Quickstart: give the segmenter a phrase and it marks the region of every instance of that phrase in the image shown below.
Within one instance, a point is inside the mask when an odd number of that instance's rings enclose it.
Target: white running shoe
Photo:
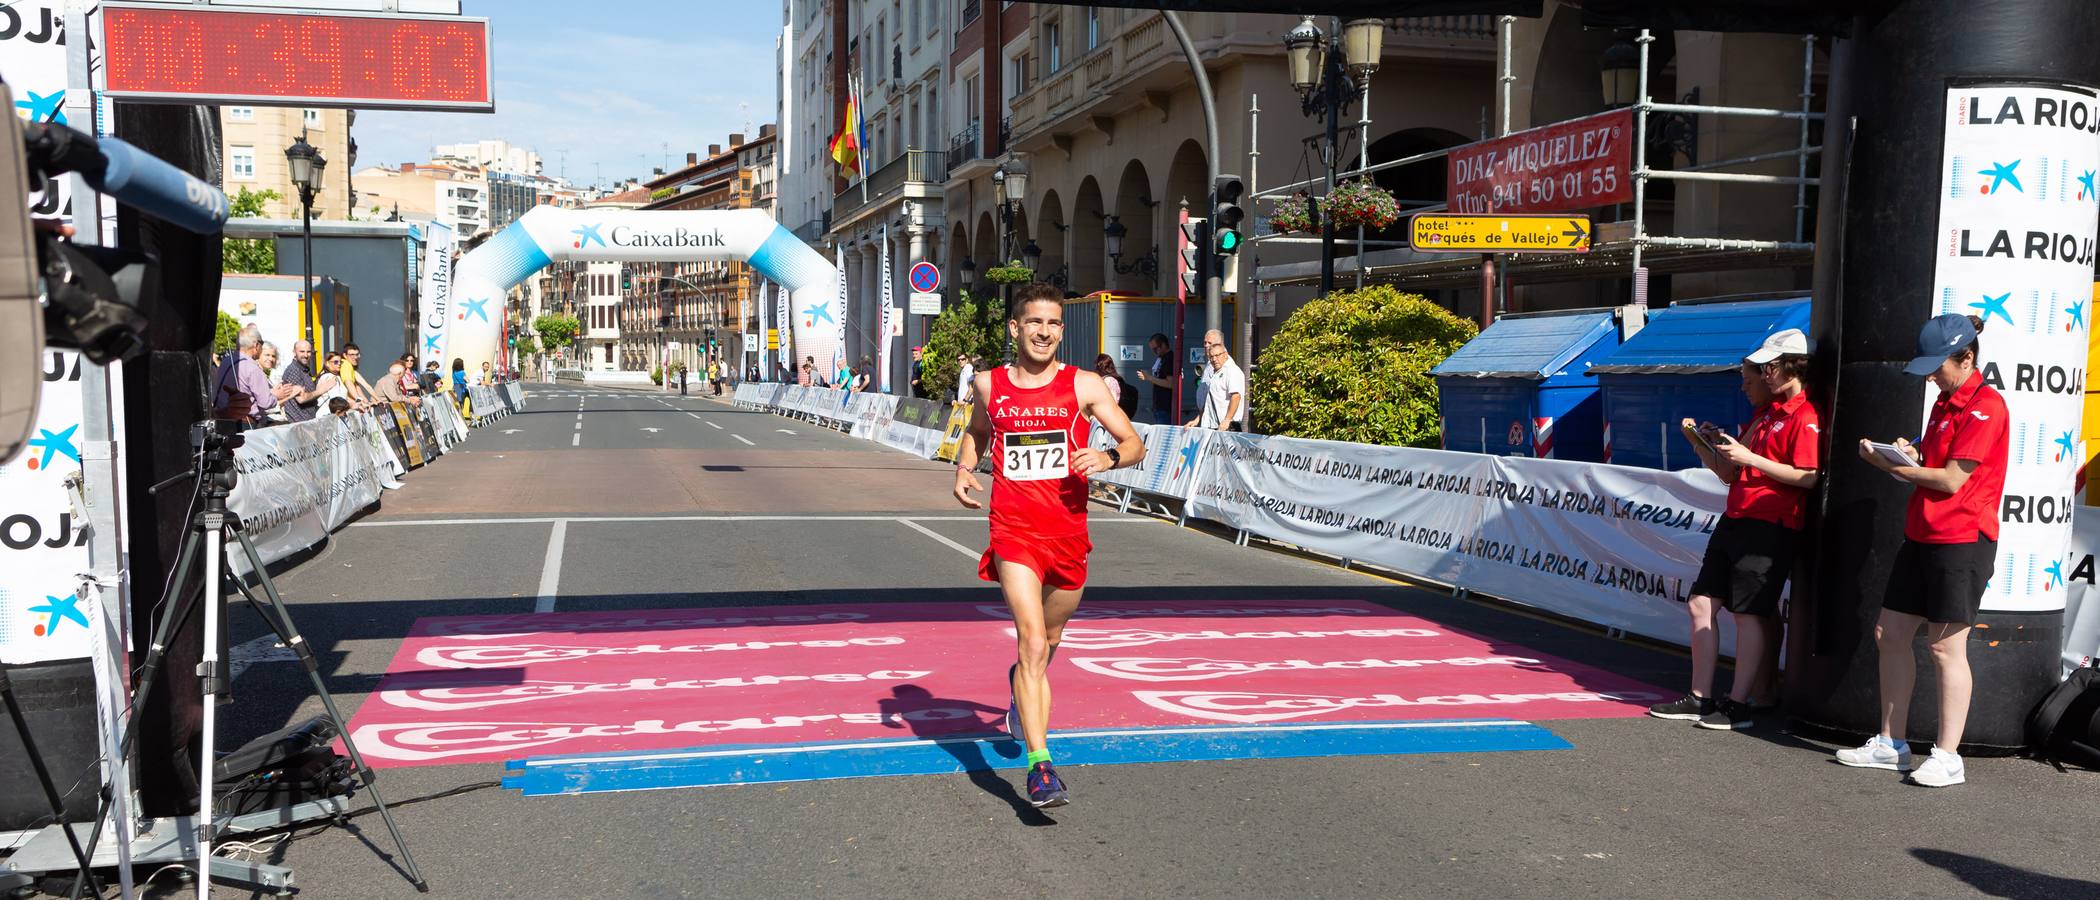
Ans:
[[[1930,787],[1945,787],[1965,783],[1965,765],[1960,755],[1936,748],[1931,751],[1928,759],[1911,773],[1911,780],[1920,785]]]
[[[1836,760],[1846,766],[1886,769],[1909,773],[1913,768],[1913,756],[1906,743],[1898,743],[1877,734],[1860,747],[1840,750],[1835,753]]]

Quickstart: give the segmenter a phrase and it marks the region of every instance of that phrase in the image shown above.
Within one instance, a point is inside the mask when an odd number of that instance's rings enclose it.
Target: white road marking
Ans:
[[[562,556],[565,542],[567,520],[556,519],[553,523],[547,548],[535,606],[535,612],[546,613],[554,610],[558,589]]]
[[[580,432],[572,434],[572,447],[580,446]]]
[[[687,414],[695,419],[704,421],[704,419],[695,413],[689,412]]]
[[[580,431],[582,424],[580,418],[574,425],[574,430]]]
[[[702,419],[704,423],[717,430],[723,430],[721,425]],[[702,418],[694,414],[694,416],[697,419]]]
[[[748,446],[755,446],[755,443],[737,434],[731,434],[732,437]]]
[[[909,519],[896,519],[903,525],[921,533],[962,554],[973,559],[981,558],[981,553],[971,549]]]

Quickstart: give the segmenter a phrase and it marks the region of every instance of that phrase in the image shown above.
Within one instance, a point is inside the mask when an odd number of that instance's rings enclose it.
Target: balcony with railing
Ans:
[[[865,187],[858,182],[850,184],[835,197],[831,217],[832,227],[846,224],[867,210],[877,208],[904,196],[937,197],[947,177],[947,153],[942,151],[910,149],[869,175]]]

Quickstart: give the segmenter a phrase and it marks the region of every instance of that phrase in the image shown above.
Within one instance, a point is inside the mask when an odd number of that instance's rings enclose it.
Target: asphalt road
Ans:
[[[536,798],[493,786],[497,765],[444,765],[383,770],[381,784],[438,898],[622,897],[1812,897],[2100,897],[2100,858],[2090,838],[2100,779],[2014,759],[1970,759],[1970,784],[1937,791],[1903,785],[1894,774],[1843,768],[1775,722],[1742,734],[1641,718],[1542,721],[1573,750],[1065,767],[1077,799],[1053,818],[1025,809],[1013,795],[1014,774],[895,777]],[[476,431],[458,452],[404,478],[408,486],[278,579],[346,714],[355,713],[418,618],[536,611],[997,599],[958,548],[982,547],[983,522],[948,499],[949,468],[796,422],[706,400],[565,386],[535,386],[525,412]],[[1131,521],[1097,505],[1090,600],[1368,600],[1485,636],[1675,689],[1686,675],[1682,657],[1548,621],[1150,519]],[[415,897],[387,860],[391,846],[375,815],[311,830],[257,852],[293,867],[304,897]],[[264,660],[245,666],[224,720],[233,742],[319,712],[296,666]],[[233,644],[265,633],[250,614],[233,612]],[[987,648],[987,668],[1004,669],[1004,648]]]

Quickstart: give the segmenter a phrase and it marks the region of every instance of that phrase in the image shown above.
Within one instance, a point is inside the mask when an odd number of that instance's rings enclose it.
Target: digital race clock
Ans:
[[[107,95],[120,100],[193,103],[493,112],[489,76],[489,27],[487,19],[454,16],[256,11],[197,6],[102,4],[102,25]]]

